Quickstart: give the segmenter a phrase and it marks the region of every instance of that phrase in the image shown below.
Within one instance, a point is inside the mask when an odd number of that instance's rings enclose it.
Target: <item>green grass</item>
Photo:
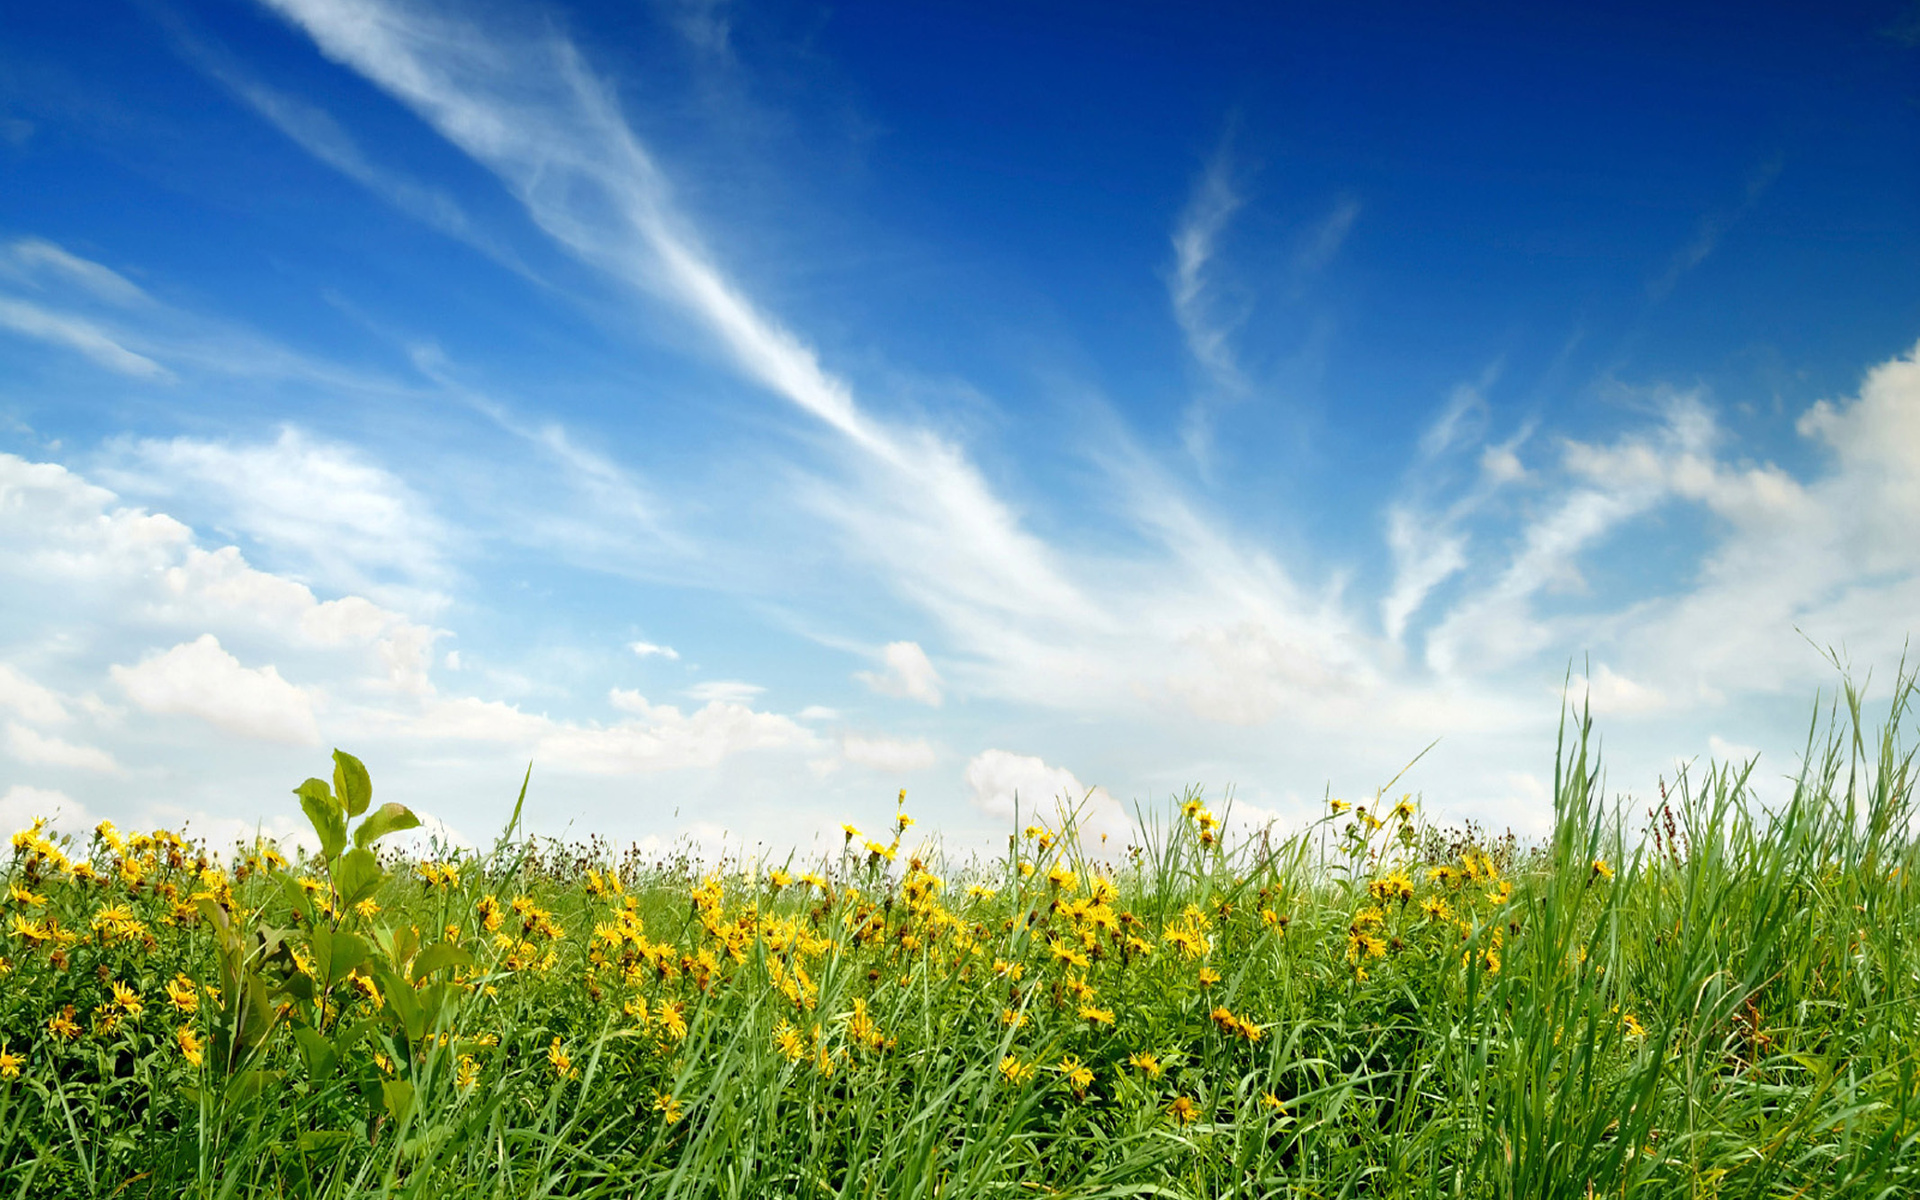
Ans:
[[[0,946],[0,1196],[921,1196],[1899,1196],[1920,1191],[1920,898],[1910,755],[1898,738],[1915,688],[1903,674],[1883,730],[1865,729],[1854,688],[1814,726],[1790,801],[1759,812],[1744,768],[1716,767],[1679,780],[1640,833],[1604,799],[1590,725],[1572,721],[1555,756],[1555,832],[1539,846],[1433,829],[1381,797],[1301,831],[1222,846],[1199,799],[1150,823],[1143,844],[1108,865],[1084,858],[1071,826],[1012,837],[1003,859],[915,864],[904,836],[818,864],[776,864],[819,885],[680,860],[610,863],[603,850],[504,838],[490,853],[409,864],[349,848],[371,787],[355,759],[300,790],[329,858],[286,865],[256,846],[218,864],[171,836],[15,839]],[[410,815],[382,808],[358,827],[367,845]]]

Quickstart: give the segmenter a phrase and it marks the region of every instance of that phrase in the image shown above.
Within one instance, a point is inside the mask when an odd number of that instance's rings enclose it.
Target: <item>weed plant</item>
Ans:
[[[1556,755],[1554,832],[1536,846],[1428,827],[1411,801],[1335,802],[1312,828],[1224,844],[1221,823],[1194,794],[1106,863],[1067,819],[1015,830],[1002,857],[956,865],[910,847],[903,810],[876,840],[850,829],[832,862],[719,867],[529,841],[512,825],[491,852],[380,857],[376,843],[414,820],[399,804],[372,809],[369,776],[351,755],[297,790],[322,852],[289,860],[265,842],[220,858],[170,832],[124,836],[104,823],[84,846],[38,825],[15,836],[0,930],[0,1193],[24,1197],[747,1197],[1312,1196],[1316,1197],[1887,1196],[1920,1194],[1920,965],[1911,753],[1899,743],[1915,684],[1903,674],[1884,730],[1869,736],[1852,686],[1813,728],[1790,800],[1762,812],[1749,789],[1751,765],[1682,775],[1635,838],[1603,795],[1590,722],[1571,719]]]

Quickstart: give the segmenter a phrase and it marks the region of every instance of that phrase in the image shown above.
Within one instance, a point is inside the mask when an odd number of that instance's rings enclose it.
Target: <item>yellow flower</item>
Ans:
[[[9,888],[9,896],[12,902],[29,907],[42,907],[46,902],[43,897],[21,886],[17,883],[10,883]]]
[[[556,1035],[552,1040],[547,1052],[548,1059],[556,1074],[563,1078],[570,1078],[575,1074],[570,1056],[562,1047],[562,1039]]]
[[[114,997],[114,1003],[129,1016],[136,1018],[141,1015],[144,1005],[142,998],[129,986],[116,980],[109,984]]]
[[[1625,1034],[1630,1040],[1638,1042],[1646,1037],[1646,1030],[1631,1012],[1622,1014],[1622,1021]]]
[[[383,1006],[383,998],[374,980],[369,976],[356,972],[348,975],[347,980],[353,989],[369,1001],[372,1006],[377,1009]]]
[[[1003,1007],[1001,1018],[1002,1024],[1016,1029],[1022,1027],[1026,1024],[1027,1018],[1024,1013],[1010,1007]]]
[[[176,1009],[185,1014],[196,1013],[199,1003],[198,992],[192,980],[183,973],[166,983],[165,988],[169,999]]]
[[[1091,1023],[1112,1026],[1115,1022],[1115,1013],[1109,1009],[1103,1009],[1089,1004],[1081,1006],[1078,1010],[1079,1017]]]
[[[1449,908],[1444,899],[1434,895],[1430,895],[1422,901],[1421,908],[1424,915],[1430,920],[1443,921],[1450,919],[1451,913]]]
[[[1128,1064],[1151,1078],[1160,1078],[1163,1072],[1163,1066],[1155,1055],[1145,1052],[1138,1052],[1129,1056],[1127,1060]]]
[[[853,825],[849,823],[842,826],[845,836],[845,840],[849,843],[855,839],[861,837],[861,832]]]
[[[771,886],[776,889],[782,889],[788,886],[793,882],[793,878],[789,872],[779,868],[772,868],[768,874],[768,880]]]
[[[204,1054],[204,1043],[191,1025],[182,1025],[177,1030],[175,1036],[183,1057],[193,1066],[198,1067],[202,1065]]]
[[[357,902],[353,907],[356,913],[363,919],[370,919],[380,911],[380,906],[370,897]]]
[[[1022,1083],[1032,1078],[1035,1068],[1033,1064],[1023,1063],[1014,1055],[1007,1055],[1000,1061],[998,1069],[1005,1081],[1014,1084]]]
[[[1202,987],[1208,987],[1221,982],[1222,976],[1218,971],[1210,967],[1202,967],[1198,973],[1198,981]]]
[[[1035,872],[1035,866],[1031,861],[1025,860],[1021,860],[1018,864],[1018,872],[1024,878],[1030,878]]]
[[[1198,1107],[1192,1099],[1183,1095],[1178,1097],[1169,1105],[1168,1112],[1175,1122],[1183,1126],[1194,1122],[1199,1114]]]
[[[1061,1059],[1056,1068],[1076,1095],[1083,1097],[1094,1080],[1094,1072],[1072,1055],[1067,1055]]]
[[[1614,877],[1614,872],[1610,865],[1602,858],[1596,858],[1592,863],[1592,871],[1593,875],[1607,881],[1611,881]]]
[[[773,1033],[774,1046],[781,1055],[790,1061],[797,1062],[806,1057],[807,1051],[804,1041],[798,1031],[786,1021],[781,1021]]]
[[[4,1042],[0,1042],[0,1078],[10,1079],[19,1078],[25,1061],[24,1056],[13,1053]]]
[[[81,1029],[74,1019],[74,1005],[68,1004],[48,1021],[49,1032],[63,1040],[70,1040],[80,1035]]]
[[[1390,814],[1391,818],[1403,821],[1411,820],[1414,814],[1414,810],[1410,794],[1401,799],[1392,810]]]
[[[477,1082],[479,1074],[479,1064],[472,1054],[462,1054],[458,1061],[455,1083],[456,1087],[464,1089],[472,1086]]]
[[[1273,1091],[1263,1091],[1260,1098],[1262,1106],[1280,1115],[1286,1115],[1286,1108],[1284,1103]]]
[[[683,1112],[680,1102],[668,1091],[657,1091],[653,1105],[653,1110],[661,1114],[666,1124],[673,1125],[681,1119]]]
[[[1330,808],[1332,813],[1337,816],[1346,813],[1351,809],[1351,805],[1346,801],[1338,799],[1332,799],[1330,802]]]

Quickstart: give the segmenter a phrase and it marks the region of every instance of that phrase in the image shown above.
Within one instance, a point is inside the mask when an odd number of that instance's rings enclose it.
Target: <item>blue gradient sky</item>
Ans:
[[[878,822],[897,788],[957,845],[983,845],[1021,803],[1091,789],[1095,828],[1123,836],[1130,808],[1200,784],[1250,822],[1311,820],[1326,795],[1367,796],[1438,739],[1406,781],[1438,816],[1541,830],[1563,680],[1588,674],[1617,792],[1644,797],[1683,761],[1761,753],[1763,788],[1792,770],[1829,648],[1890,678],[1920,598],[1920,8],[1636,9],[1188,6],[411,3],[406,0],[147,1],[5,8],[0,68],[0,815],[191,822],[213,836],[286,828],[287,790],[339,744],[362,754],[383,791],[484,842],[531,758],[539,830],[807,846],[846,819]]]

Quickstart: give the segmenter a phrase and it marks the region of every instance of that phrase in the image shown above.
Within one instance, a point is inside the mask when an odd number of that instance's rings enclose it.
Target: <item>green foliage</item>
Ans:
[[[1903,674],[1885,727],[1870,734],[1851,686],[1814,730],[1791,798],[1771,812],[1754,804],[1749,765],[1685,773],[1630,838],[1622,804],[1607,802],[1589,720],[1571,716],[1556,757],[1554,832],[1538,846],[1425,826],[1411,801],[1341,805],[1297,833],[1238,837],[1193,794],[1111,861],[1066,818],[1015,832],[1004,858],[951,865],[906,846],[904,813],[885,844],[849,833],[843,853],[813,867],[606,860],[601,851],[515,840],[525,780],[508,835],[489,853],[382,859],[379,840],[419,822],[400,804],[374,805],[366,767],[336,751],[333,776],[295,789],[320,851],[292,862],[263,842],[219,861],[173,834],[98,830],[84,850],[38,826],[15,837],[0,927],[0,1196],[730,1196],[734,1197],[1291,1196],[1497,1197],[1901,1195],[1920,1187],[1920,841],[1912,834],[1913,758],[1898,740],[1914,687]]]

